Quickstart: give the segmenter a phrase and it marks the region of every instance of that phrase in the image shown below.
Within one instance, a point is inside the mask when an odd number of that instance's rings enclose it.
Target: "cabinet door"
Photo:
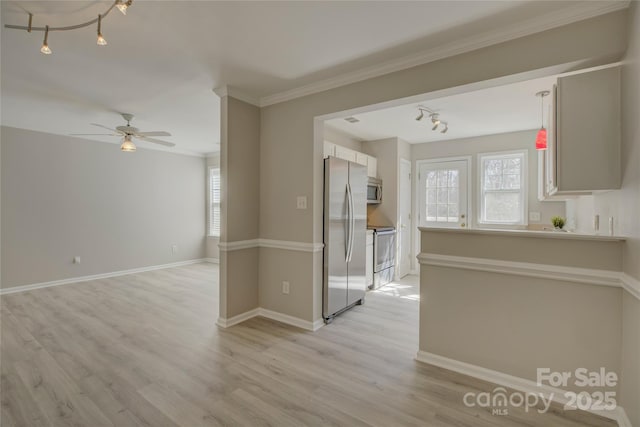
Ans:
[[[364,166],[368,166],[368,157],[366,154],[359,152],[355,152],[356,156],[356,163],[360,164]]]
[[[335,149],[335,156],[339,158],[353,162],[357,161],[356,160],[356,152],[347,148],[341,146],[336,144]]]
[[[368,156],[367,161],[367,172],[369,177],[377,177],[377,159],[374,157]]]
[[[336,145],[330,142],[326,141],[324,143],[324,156],[322,157],[326,158],[330,156],[335,156],[335,149]]]
[[[620,66],[558,78],[557,119],[557,184],[558,192],[589,192],[597,190],[610,190],[620,188],[621,115],[620,110]]]

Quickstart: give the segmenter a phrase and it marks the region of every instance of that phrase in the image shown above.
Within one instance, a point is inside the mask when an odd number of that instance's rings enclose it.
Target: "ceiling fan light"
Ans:
[[[136,151],[136,147],[132,140],[130,135],[126,135],[123,140],[123,142],[121,146],[121,151],[126,152],[134,152]]]

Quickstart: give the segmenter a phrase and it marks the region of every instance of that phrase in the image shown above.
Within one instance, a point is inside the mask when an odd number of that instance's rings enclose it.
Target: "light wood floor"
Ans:
[[[344,426],[543,426],[616,425],[612,422],[583,413],[555,411],[543,415],[511,409],[509,416],[492,416],[489,410],[465,407],[461,397],[468,391],[493,390],[494,385],[413,361],[417,347],[418,307],[416,277],[367,295],[365,306],[357,306],[314,334],[258,317],[226,330],[214,326],[217,314],[217,267],[208,263],[189,266],[8,295],[1,297],[1,426],[178,426],[189,427],[222,425],[267,426],[337,425]]]

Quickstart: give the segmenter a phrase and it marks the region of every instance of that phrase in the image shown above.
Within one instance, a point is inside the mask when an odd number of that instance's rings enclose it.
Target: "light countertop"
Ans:
[[[443,228],[419,227],[419,231],[464,234],[474,234],[500,236],[527,237],[532,238],[566,239],[571,240],[615,241],[623,241],[627,239],[622,236],[614,236],[604,235],[586,234],[574,232],[546,231],[523,230],[505,229],[473,228]]]

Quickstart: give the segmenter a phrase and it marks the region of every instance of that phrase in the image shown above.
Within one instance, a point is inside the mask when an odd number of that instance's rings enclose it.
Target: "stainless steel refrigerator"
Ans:
[[[324,161],[324,246],[323,318],[327,324],[337,315],[356,304],[363,304],[366,290],[365,265],[366,229],[367,213],[366,208],[367,170],[365,166],[333,157],[328,157]]]

